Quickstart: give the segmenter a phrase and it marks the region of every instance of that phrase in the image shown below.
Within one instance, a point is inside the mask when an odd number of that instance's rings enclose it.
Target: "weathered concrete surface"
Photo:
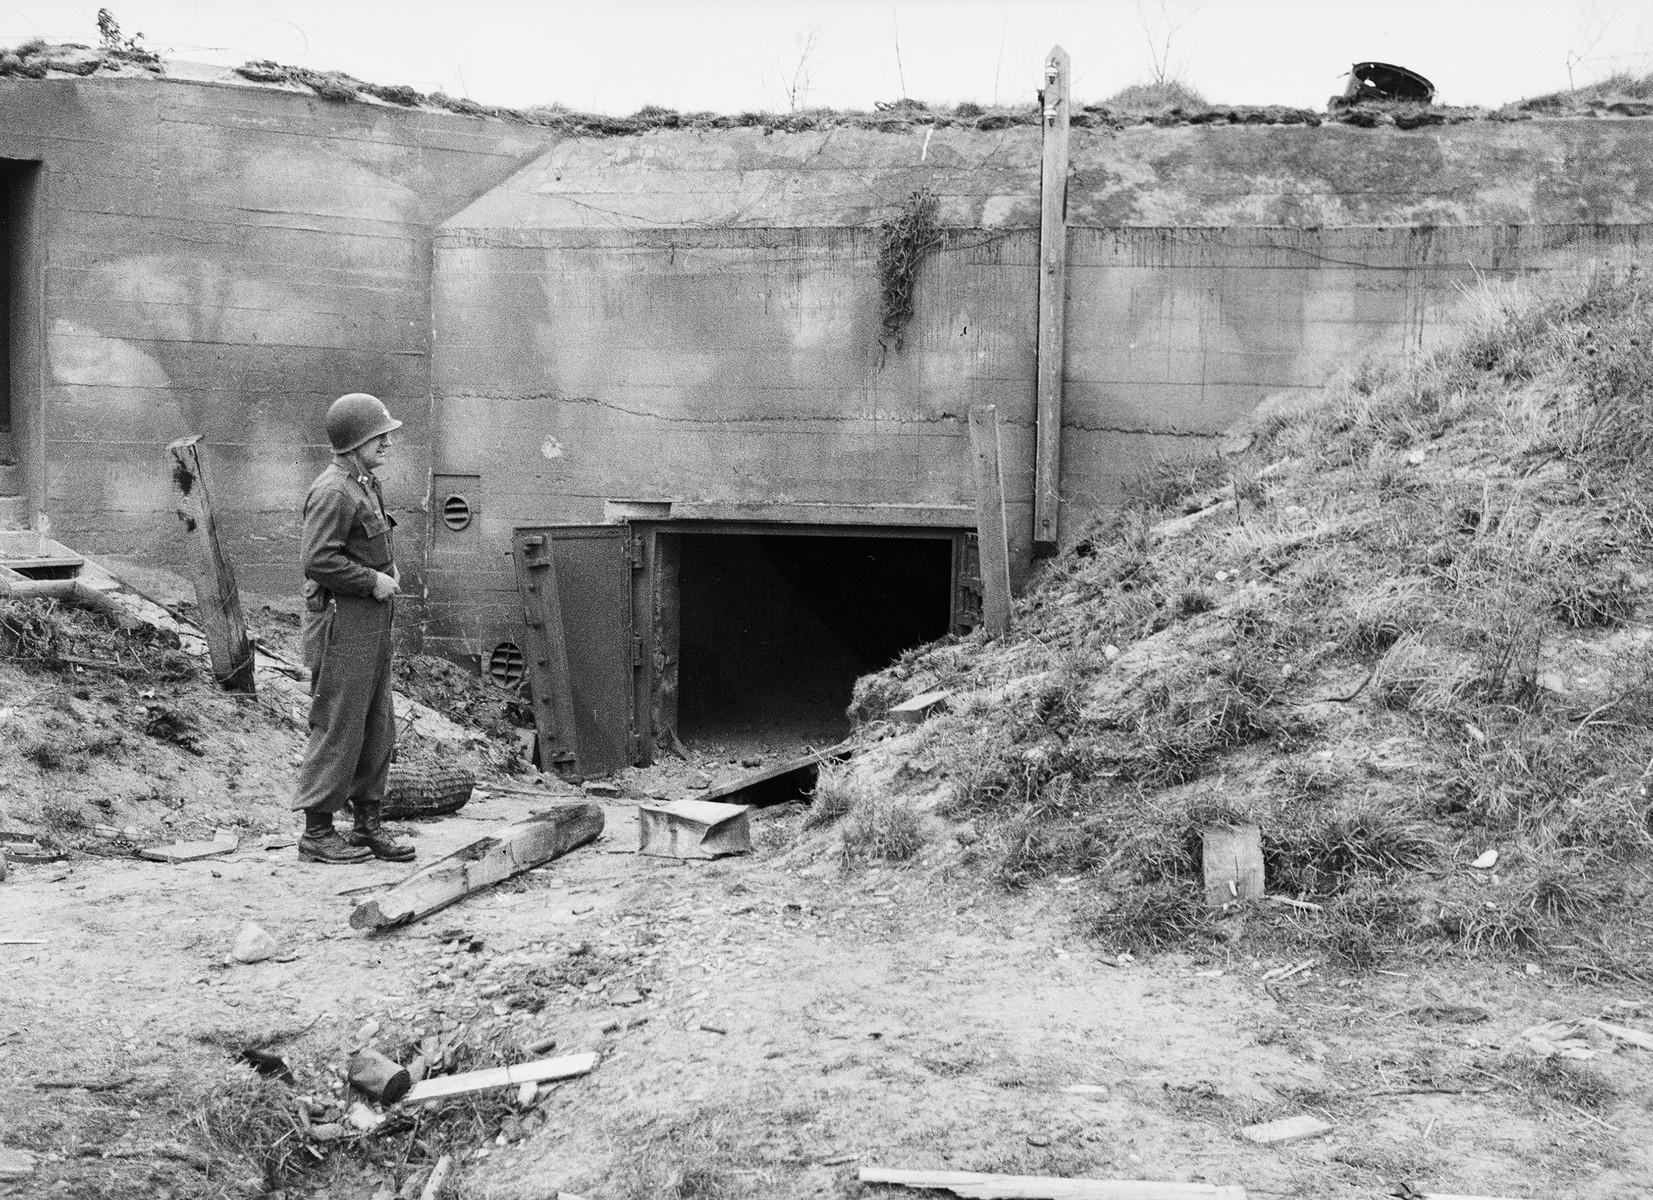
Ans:
[[[478,603],[503,617],[516,606],[507,549],[513,525],[602,521],[606,499],[667,501],[788,521],[811,505],[878,505],[867,522],[912,525],[912,507],[952,507],[967,526],[973,500],[966,416],[971,405],[997,403],[1008,435],[1006,465],[1019,574],[1028,556],[1034,311],[1020,301],[1034,287],[1036,235],[957,232],[927,264],[918,281],[919,310],[901,348],[882,344],[876,230],[793,230],[445,232],[438,238],[434,293],[436,470],[477,477],[482,509],[472,563],[452,559],[455,577],[483,578],[489,598],[433,596],[431,636],[456,637],[492,619]],[[433,594],[447,568],[432,559]]]
[[[1411,130],[1317,126],[1199,126],[1072,130],[1067,214],[1070,224],[1101,226],[1312,226],[1523,223],[1639,223],[1653,219],[1653,120],[1604,118],[1468,123]],[[1025,126],[990,132],[922,127],[893,132],[859,129],[767,134],[762,129],[657,131],[625,138],[567,138],[448,222],[448,229],[855,226],[877,224],[921,186],[937,192],[943,224],[985,228],[1038,227],[1041,130]]]
[[[13,234],[38,297],[38,336],[14,345],[13,372],[33,381],[14,433],[26,459],[44,438],[45,477],[31,465],[32,506],[82,549],[170,565],[183,560],[163,466],[169,440],[202,432],[231,554],[248,588],[286,591],[296,584],[297,498],[326,458],[318,417],[332,396],[356,388],[378,392],[407,424],[389,473],[412,585],[425,535],[443,634],[471,639],[511,612],[507,530],[519,522],[602,520],[607,500],[671,501],[682,512],[811,521],[856,505],[856,522],[945,521],[972,501],[963,418],[971,404],[996,403],[1007,429],[1014,547],[1024,565],[1031,448],[1039,130],[663,131],[617,138],[567,138],[530,126],[370,105],[336,105],[299,92],[136,79],[0,80],[0,157],[42,162],[33,223]],[[1272,392],[1313,387],[1349,357],[1425,345],[1474,278],[1577,271],[1592,258],[1635,254],[1653,210],[1653,120],[1569,119],[1397,129],[1287,126],[1074,129],[1068,197],[1070,256],[1063,483],[1067,536],[1153,456],[1202,445]],[[920,186],[936,189],[951,235],[918,281],[918,313],[902,350],[880,347],[876,225]],[[426,529],[426,486],[463,491],[477,515],[468,530]]]
[[[404,566],[416,587],[424,522],[429,381],[428,297],[431,230],[439,219],[511,172],[548,140],[542,131],[459,117],[326,102],[285,92],[131,79],[0,81],[0,157],[43,162],[37,250],[43,254],[40,384],[28,417],[44,399],[47,476],[42,500],[55,534],[85,550],[164,564],[183,560],[168,490],[164,446],[177,437],[201,432],[227,539],[245,588],[289,592],[297,586],[298,509],[307,482],[327,460],[320,419],[329,400],[346,390],[375,391],[406,424],[386,484],[405,529]]]

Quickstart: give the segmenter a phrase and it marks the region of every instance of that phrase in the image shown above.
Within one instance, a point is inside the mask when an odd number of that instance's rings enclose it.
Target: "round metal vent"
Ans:
[[[503,642],[493,648],[488,657],[486,667],[487,673],[496,683],[508,688],[513,688],[520,684],[525,677],[525,659],[518,646],[510,642]]]
[[[468,527],[472,520],[472,512],[468,501],[463,495],[455,494],[447,497],[442,504],[442,518],[444,523],[450,530],[459,531]]]

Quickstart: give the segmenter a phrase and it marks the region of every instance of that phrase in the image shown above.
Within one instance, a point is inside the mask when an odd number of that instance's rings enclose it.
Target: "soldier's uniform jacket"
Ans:
[[[392,573],[394,519],[385,512],[377,481],[372,475],[361,474],[350,460],[336,455],[331,464],[311,485],[304,505],[304,537],[301,556],[305,578],[304,592],[307,608],[314,613],[324,611],[332,595],[371,596],[375,572]]]

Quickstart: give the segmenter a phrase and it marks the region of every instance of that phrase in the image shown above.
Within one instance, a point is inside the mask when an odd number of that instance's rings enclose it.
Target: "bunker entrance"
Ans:
[[[519,656],[530,678],[540,764],[568,776],[597,776],[653,758],[682,741],[726,753],[779,752],[831,744],[850,730],[846,709],[857,677],[888,665],[906,649],[980,623],[980,593],[975,536],[964,530],[648,520],[605,525],[517,527],[512,539],[524,620]]]
[[[903,651],[946,634],[951,626],[952,544],[948,538],[802,536],[706,533],[677,535],[679,623],[677,733],[690,746],[716,745],[734,750],[837,741],[850,730],[846,710],[856,678],[890,664]]]

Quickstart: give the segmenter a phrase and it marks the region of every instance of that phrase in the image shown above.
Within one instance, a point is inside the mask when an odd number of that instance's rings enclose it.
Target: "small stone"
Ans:
[[[258,962],[276,955],[280,949],[279,945],[272,935],[253,922],[246,922],[239,932],[230,955],[235,961],[247,964]]]
[[[357,1041],[364,1043],[371,1040],[379,1031],[380,1023],[375,1019],[370,1019],[361,1026],[356,1035]]]
[[[337,1140],[343,1136],[344,1128],[341,1124],[333,1122],[314,1124],[310,1127],[309,1134],[312,1140],[320,1142],[329,1142]]]
[[[1112,644],[1106,644],[1103,649],[1104,658],[1111,663],[1118,659],[1121,652],[1118,647]]]
[[[517,1096],[517,1104],[519,1108],[526,1109],[532,1106],[536,1101],[538,1090],[538,1084],[530,1081],[520,1085]]]

